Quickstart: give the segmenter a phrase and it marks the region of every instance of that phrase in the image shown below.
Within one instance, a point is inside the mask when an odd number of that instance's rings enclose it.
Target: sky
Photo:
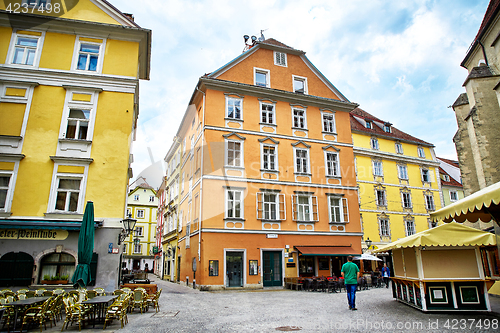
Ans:
[[[265,38],[273,38],[289,46],[306,52],[306,56],[336,87],[349,101],[358,103],[360,108],[413,136],[434,144],[437,156],[456,160],[456,151],[452,139],[457,130],[457,123],[451,106],[460,94],[466,92],[462,86],[468,71],[460,65],[479,28],[488,4],[489,0],[406,0],[294,1],[254,0],[250,1],[150,0],[139,2],[135,0],[108,0],[122,12],[134,14],[136,24],[152,30],[151,80],[140,82],[139,118],[136,140],[133,144],[134,161],[133,166],[134,178],[142,174],[153,187],[158,187],[161,182],[163,160],[171,145],[190,98],[200,77],[217,69],[243,53],[245,34],[259,37],[262,29]]]

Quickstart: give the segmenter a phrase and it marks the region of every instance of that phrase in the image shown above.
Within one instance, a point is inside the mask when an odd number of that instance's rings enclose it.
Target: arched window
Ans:
[[[40,262],[40,270],[39,281],[44,280],[46,276],[52,277],[56,276],[60,277],[67,276],[70,281],[75,269],[75,259],[72,255],[65,253],[50,253],[43,257]]]

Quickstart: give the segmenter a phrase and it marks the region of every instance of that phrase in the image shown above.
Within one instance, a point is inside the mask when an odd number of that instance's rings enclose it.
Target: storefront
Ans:
[[[335,276],[339,277],[341,274],[341,267],[347,260],[347,256],[355,256],[360,254],[350,246],[295,246],[298,256],[298,261],[299,265],[298,276],[301,277],[324,276],[324,277],[331,276]]]

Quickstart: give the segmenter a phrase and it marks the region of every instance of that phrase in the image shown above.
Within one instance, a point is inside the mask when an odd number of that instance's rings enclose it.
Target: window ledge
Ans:
[[[307,128],[303,128],[295,127],[292,126],[293,131],[294,130],[298,130],[307,131],[309,130]]]
[[[265,172],[270,173],[279,174],[279,170],[267,169],[260,169],[261,172]]]
[[[306,173],[294,172],[295,175],[300,176],[312,176],[312,174],[310,173]]]
[[[91,140],[75,139],[63,138],[59,138],[59,142],[67,142],[82,143],[91,144],[92,142]]]
[[[247,220],[243,218],[227,218],[227,217],[222,220],[227,221],[234,221],[243,222]]]
[[[243,119],[229,118],[227,117],[223,118],[227,121],[232,121],[239,122],[243,123],[244,121]]]
[[[12,214],[12,212],[0,212],[0,217],[10,217]]]
[[[322,134],[329,135],[339,135],[335,132],[330,132],[322,131]]]
[[[297,220],[294,222],[299,223],[310,223],[312,224],[320,222],[318,221],[307,221]]]
[[[44,216],[48,218],[63,219],[72,218],[76,218],[80,219],[83,218],[83,214],[82,213],[64,212],[46,212],[48,213],[44,213]]]
[[[266,126],[277,127],[277,125],[272,123],[266,123],[260,122],[259,125]]]
[[[224,169],[230,169],[243,170],[246,168],[244,167],[238,166],[234,166],[226,165],[225,164]]]
[[[346,222],[340,222],[330,221],[329,224],[332,225],[345,225],[349,223],[348,221]]]
[[[339,176],[325,175],[326,178],[331,179],[340,179],[343,177]]]
[[[274,223],[279,223],[283,222],[283,220],[273,219],[261,219],[260,218],[261,222]]]

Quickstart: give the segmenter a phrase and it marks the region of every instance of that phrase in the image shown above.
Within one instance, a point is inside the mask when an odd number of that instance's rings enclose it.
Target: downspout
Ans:
[[[202,104],[203,104],[202,110],[203,114],[202,121],[202,136],[201,138],[202,142],[201,159],[200,164],[201,162],[200,179],[200,197],[199,210],[200,214],[199,221],[199,232],[198,257],[198,261],[201,262],[201,238],[202,230],[203,212],[202,208],[203,196],[203,186],[204,164],[204,150],[203,145],[205,141],[204,138],[205,115],[205,109],[206,97],[205,93],[196,86],[196,90],[203,94],[203,100]]]
[[[485,48],[481,41],[478,40],[478,42],[481,46],[483,53],[484,58],[487,66],[489,67],[489,64],[486,53]]]

